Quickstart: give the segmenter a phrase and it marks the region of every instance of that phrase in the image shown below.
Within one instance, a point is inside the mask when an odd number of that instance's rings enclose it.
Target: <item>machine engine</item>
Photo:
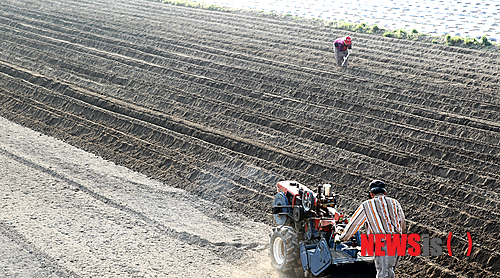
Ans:
[[[350,277],[367,278],[376,276],[373,257],[360,256],[360,239],[359,232],[348,242],[335,242],[335,235],[347,225],[347,219],[337,209],[337,196],[332,192],[329,184],[318,185],[315,191],[295,181],[279,181],[277,185],[277,193],[273,201],[272,212],[278,227],[274,228],[270,236],[270,254],[272,266],[281,271],[285,272],[301,270],[305,277],[321,277],[331,275],[344,278]]]

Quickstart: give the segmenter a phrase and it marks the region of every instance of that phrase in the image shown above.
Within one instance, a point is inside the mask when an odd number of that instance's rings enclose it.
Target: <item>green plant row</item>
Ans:
[[[181,0],[166,0],[162,1],[159,1],[166,4],[170,4],[172,5],[189,7],[194,8],[198,8],[217,11],[228,12],[233,11],[233,9],[217,5],[204,3],[204,2],[187,1]]]
[[[376,25],[368,25],[365,23],[353,23],[342,21],[325,21],[321,19],[311,19],[314,21],[323,23],[327,27],[361,33],[372,34],[376,34],[392,38],[412,40],[428,42],[435,44],[443,44],[451,46],[480,49],[496,50],[500,52],[500,44],[493,44],[485,35],[480,39],[456,36],[452,37],[451,35],[447,34],[443,36],[430,36],[429,34],[421,33],[415,29],[409,32],[403,29],[392,30],[380,28]],[[196,8],[226,12],[236,11],[238,9],[229,8],[217,5],[210,4],[189,0],[156,0],[167,4]],[[279,16],[286,19],[297,20],[312,20],[288,14],[280,15],[274,12],[267,13],[272,16]],[[259,14],[265,15],[264,11],[259,11]]]
[[[364,23],[351,23],[343,21],[329,21],[325,22],[325,26],[360,33],[379,34],[385,37],[388,37],[400,39],[414,40],[429,41],[434,44],[445,44],[451,46],[455,46],[473,48],[483,48],[494,45],[485,35],[480,39],[465,37],[465,38],[458,36],[452,37],[451,35],[447,34],[443,36],[436,37],[432,37],[428,34],[422,33],[415,29],[409,32],[403,29],[389,30],[380,28],[376,25],[368,25]]]

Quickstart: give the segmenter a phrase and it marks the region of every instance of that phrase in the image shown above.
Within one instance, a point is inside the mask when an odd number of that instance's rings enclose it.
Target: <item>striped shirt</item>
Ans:
[[[378,194],[373,198],[362,203],[351,218],[340,238],[341,242],[350,239],[366,222],[367,226],[367,232],[375,234],[402,234],[405,229],[405,217],[401,206],[397,200],[387,197],[382,194]]]

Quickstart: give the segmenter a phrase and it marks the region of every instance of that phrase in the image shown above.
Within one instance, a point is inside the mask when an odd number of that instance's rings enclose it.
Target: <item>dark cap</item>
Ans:
[[[385,193],[386,193],[386,186],[384,182],[379,180],[373,180],[369,185],[369,189],[370,193],[376,194]]]

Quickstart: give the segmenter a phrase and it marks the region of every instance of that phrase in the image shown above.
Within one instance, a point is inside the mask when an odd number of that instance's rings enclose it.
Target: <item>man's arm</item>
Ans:
[[[361,204],[351,218],[349,222],[344,231],[340,237],[341,242],[342,241],[346,241],[352,237],[361,227],[366,221],[366,214],[363,208],[363,204]]]
[[[404,213],[401,206],[398,201],[398,207],[399,213],[401,220],[400,218],[400,223],[402,231],[402,233],[405,233],[406,229],[406,222]]]

